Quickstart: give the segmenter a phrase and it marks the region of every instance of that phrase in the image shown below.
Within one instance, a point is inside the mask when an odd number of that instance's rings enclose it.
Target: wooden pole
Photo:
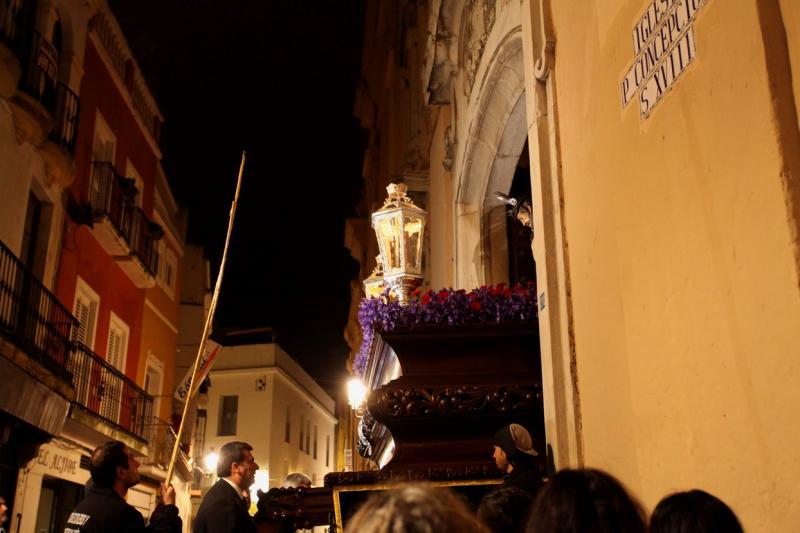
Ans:
[[[245,153],[243,150],[242,154],[236,189],[229,216],[229,221],[224,249],[215,287],[206,319],[200,344],[194,365],[177,435],[176,441],[173,448],[166,477],[165,483],[168,487],[173,475],[176,458],[180,444],[188,409],[195,392],[195,382],[202,357],[205,352],[207,341],[211,328],[223,277],[236,209],[238,202],[245,160]]]

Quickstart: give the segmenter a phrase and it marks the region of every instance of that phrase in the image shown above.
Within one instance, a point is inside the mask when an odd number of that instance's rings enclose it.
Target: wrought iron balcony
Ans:
[[[146,429],[146,437],[149,444],[150,454],[140,462],[144,465],[150,465],[165,469],[169,463],[176,438],[176,434],[171,424],[156,417],[152,417],[149,422]]]
[[[0,240],[0,330],[4,336],[49,370],[66,381],[70,379],[67,367],[70,350],[78,322],[72,315],[40,281],[36,279],[17,257]]]
[[[21,51],[26,17],[30,12],[30,7],[33,2],[21,0],[0,0],[0,41],[17,54]]]
[[[93,218],[96,223],[93,232],[107,252],[116,258],[120,266],[138,287],[145,288],[154,286],[158,258],[156,241],[159,236],[158,226],[149,220],[142,210],[132,202],[137,193],[134,180],[120,175],[109,162],[93,162],[90,195]]]
[[[58,74],[59,64],[59,54],[53,44],[41,35],[38,31],[32,30],[27,43],[23,42],[22,55],[19,55],[23,70],[19,85],[19,89],[41,105],[51,116],[55,116],[57,97]]]
[[[79,99],[77,95],[68,87],[64,83],[59,83],[57,87],[55,114],[55,125],[49,136],[49,140],[71,154],[74,154],[77,133],[80,108]]]
[[[158,259],[157,246],[154,236],[156,230],[154,228],[155,224],[151,222],[140,208],[136,206],[129,206],[125,212],[128,222],[128,231],[127,236],[131,249],[131,254],[136,256],[151,275],[155,276],[157,269],[157,263]]]
[[[147,430],[152,416],[153,398],[134,382],[83,344],[76,343],[69,357],[68,366],[76,393],[74,404],[109,424],[138,438],[146,441],[148,436]]]

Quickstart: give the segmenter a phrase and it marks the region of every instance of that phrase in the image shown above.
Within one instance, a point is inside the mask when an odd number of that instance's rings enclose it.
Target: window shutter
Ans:
[[[106,360],[109,364],[115,368],[119,369],[120,363],[120,349],[121,345],[120,340],[120,333],[113,327],[109,329],[108,342]]]
[[[77,333],[77,341],[85,345],[92,349],[93,339],[91,338],[94,318],[94,305],[80,293],[76,298],[74,314],[79,323]]]

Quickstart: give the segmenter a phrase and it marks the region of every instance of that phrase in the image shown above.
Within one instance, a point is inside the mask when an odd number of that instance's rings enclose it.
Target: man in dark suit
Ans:
[[[197,512],[193,533],[256,533],[256,525],[248,513],[249,501],[247,491],[255,480],[255,472],[258,468],[252,453],[252,446],[243,442],[234,441],[226,444],[220,449],[217,472],[220,479],[209,491],[204,498]]]

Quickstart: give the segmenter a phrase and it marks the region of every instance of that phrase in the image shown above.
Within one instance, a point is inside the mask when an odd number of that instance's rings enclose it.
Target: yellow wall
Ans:
[[[164,363],[161,401],[157,413],[154,409],[154,416],[166,421],[170,421],[172,413],[172,395],[174,391],[177,342],[177,334],[175,330],[179,327],[181,270],[181,255],[176,248],[171,247],[177,258],[178,263],[173,275],[176,276],[174,297],[170,297],[164,288],[158,283],[152,288],[145,290],[146,302],[143,308],[141,355],[139,359],[138,382],[143,384],[147,365],[148,355],[152,355]]]
[[[451,124],[449,107],[443,107],[439,114],[433,134],[430,157],[430,203],[428,227],[430,238],[430,276],[429,283],[432,288],[437,289],[453,286],[452,272],[453,268],[453,230],[452,226],[453,214],[453,190],[451,173],[444,168],[442,160],[446,157],[445,142],[445,137]]]
[[[797,361],[800,306],[792,229],[786,202],[756,2],[743,0],[709,0],[694,22],[697,58],[646,120],[640,120],[635,100],[622,110],[618,86],[634,58],[631,29],[648,2],[642,0],[610,1],[559,0],[551,2],[557,39],[555,68],[563,186],[585,463],[618,474],[651,508],[667,492],[695,487],[707,489],[731,504],[750,531],[792,531],[800,515],[800,464],[794,452],[800,439],[800,374]],[[796,36],[800,27],[794,2],[781,3],[791,15],[790,34]],[[800,39],[789,44],[796,67],[800,50]]]

